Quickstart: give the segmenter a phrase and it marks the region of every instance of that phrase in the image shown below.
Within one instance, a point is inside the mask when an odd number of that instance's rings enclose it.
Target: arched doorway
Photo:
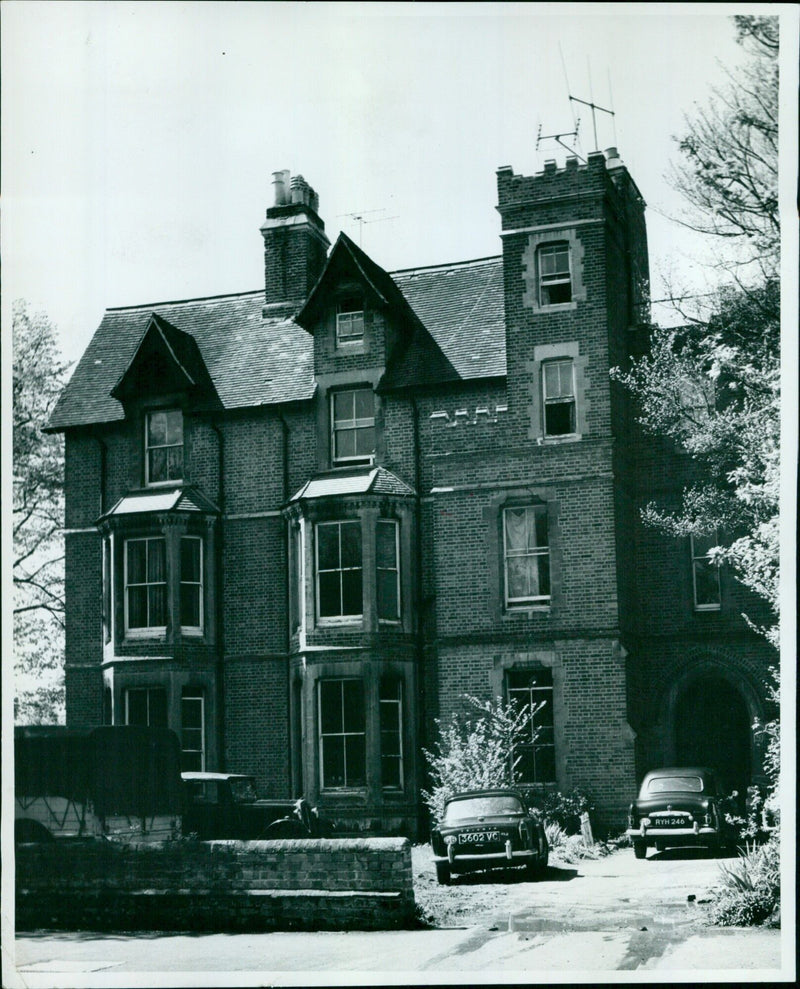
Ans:
[[[717,771],[724,788],[729,791],[735,788],[743,799],[750,784],[752,771],[751,758],[752,745],[750,717],[743,696],[729,680],[712,674],[706,674],[691,680],[678,696],[674,716],[676,764],[706,766]]]

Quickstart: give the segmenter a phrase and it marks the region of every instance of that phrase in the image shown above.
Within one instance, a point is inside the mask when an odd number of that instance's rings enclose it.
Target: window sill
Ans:
[[[183,478],[178,479],[173,479],[161,481],[145,481],[144,487],[147,489],[154,488],[176,487],[180,487],[185,483]]]
[[[540,604],[518,605],[507,605],[503,613],[503,618],[510,618],[517,615],[525,615],[530,616],[535,614],[544,615],[549,615],[552,609],[550,603],[544,603]]]
[[[576,442],[582,440],[582,434],[574,433],[573,434],[555,435],[546,435],[542,436],[541,441],[543,445],[556,445]]]
[[[695,614],[718,614],[721,610],[721,605],[717,604],[718,605],[696,605],[693,610]]]
[[[363,614],[356,616],[349,616],[337,618],[335,617],[317,617],[317,628],[329,628],[352,627],[359,627],[363,622]]]
[[[540,312],[547,313],[576,310],[577,304],[575,300],[565,303],[558,303],[543,305],[539,304],[538,311]]]
[[[200,639],[204,637],[204,631],[202,628],[188,627],[181,627],[180,632],[181,636],[194,639]]]
[[[154,627],[145,629],[125,630],[124,641],[130,643],[134,643],[143,640],[155,640],[166,641],[166,627]]]

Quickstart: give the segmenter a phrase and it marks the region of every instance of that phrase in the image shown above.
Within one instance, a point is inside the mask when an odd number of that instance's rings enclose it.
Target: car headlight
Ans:
[[[444,840],[446,845],[457,844],[457,837],[454,835],[448,835]]]
[[[648,817],[644,817],[640,819],[640,825],[644,825],[645,827],[649,827],[651,824],[651,819]]]

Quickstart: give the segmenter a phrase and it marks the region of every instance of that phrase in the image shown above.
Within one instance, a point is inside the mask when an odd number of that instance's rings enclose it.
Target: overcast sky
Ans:
[[[330,240],[343,228],[386,270],[500,254],[495,171],[504,164],[528,175],[564,153],[552,139],[537,143],[537,136],[574,131],[579,116],[577,150],[584,155],[595,148],[591,112],[568,100],[570,94],[614,111],[597,113],[598,147],[617,145],[646,202],[655,297],[660,293],[659,270],[698,247],[663,216],[679,206],[664,178],[684,116],[741,56],[727,8],[711,5],[368,4],[4,2],[3,6],[3,192],[4,298],[24,298],[56,323],[67,359],[78,359],[107,307],[246,291],[263,286],[263,248],[259,227],[272,200],[271,173],[279,168],[302,174],[316,190]]]

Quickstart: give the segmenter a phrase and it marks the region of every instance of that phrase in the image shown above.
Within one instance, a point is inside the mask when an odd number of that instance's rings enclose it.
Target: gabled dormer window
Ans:
[[[145,484],[150,485],[167,484],[181,481],[183,477],[184,460],[183,455],[183,413],[178,409],[152,411],[147,414],[145,428]]]
[[[349,343],[362,341],[364,336],[364,320],[363,301],[359,295],[348,295],[338,303],[336,318],[336,335],[337,345],[345,345]]]

